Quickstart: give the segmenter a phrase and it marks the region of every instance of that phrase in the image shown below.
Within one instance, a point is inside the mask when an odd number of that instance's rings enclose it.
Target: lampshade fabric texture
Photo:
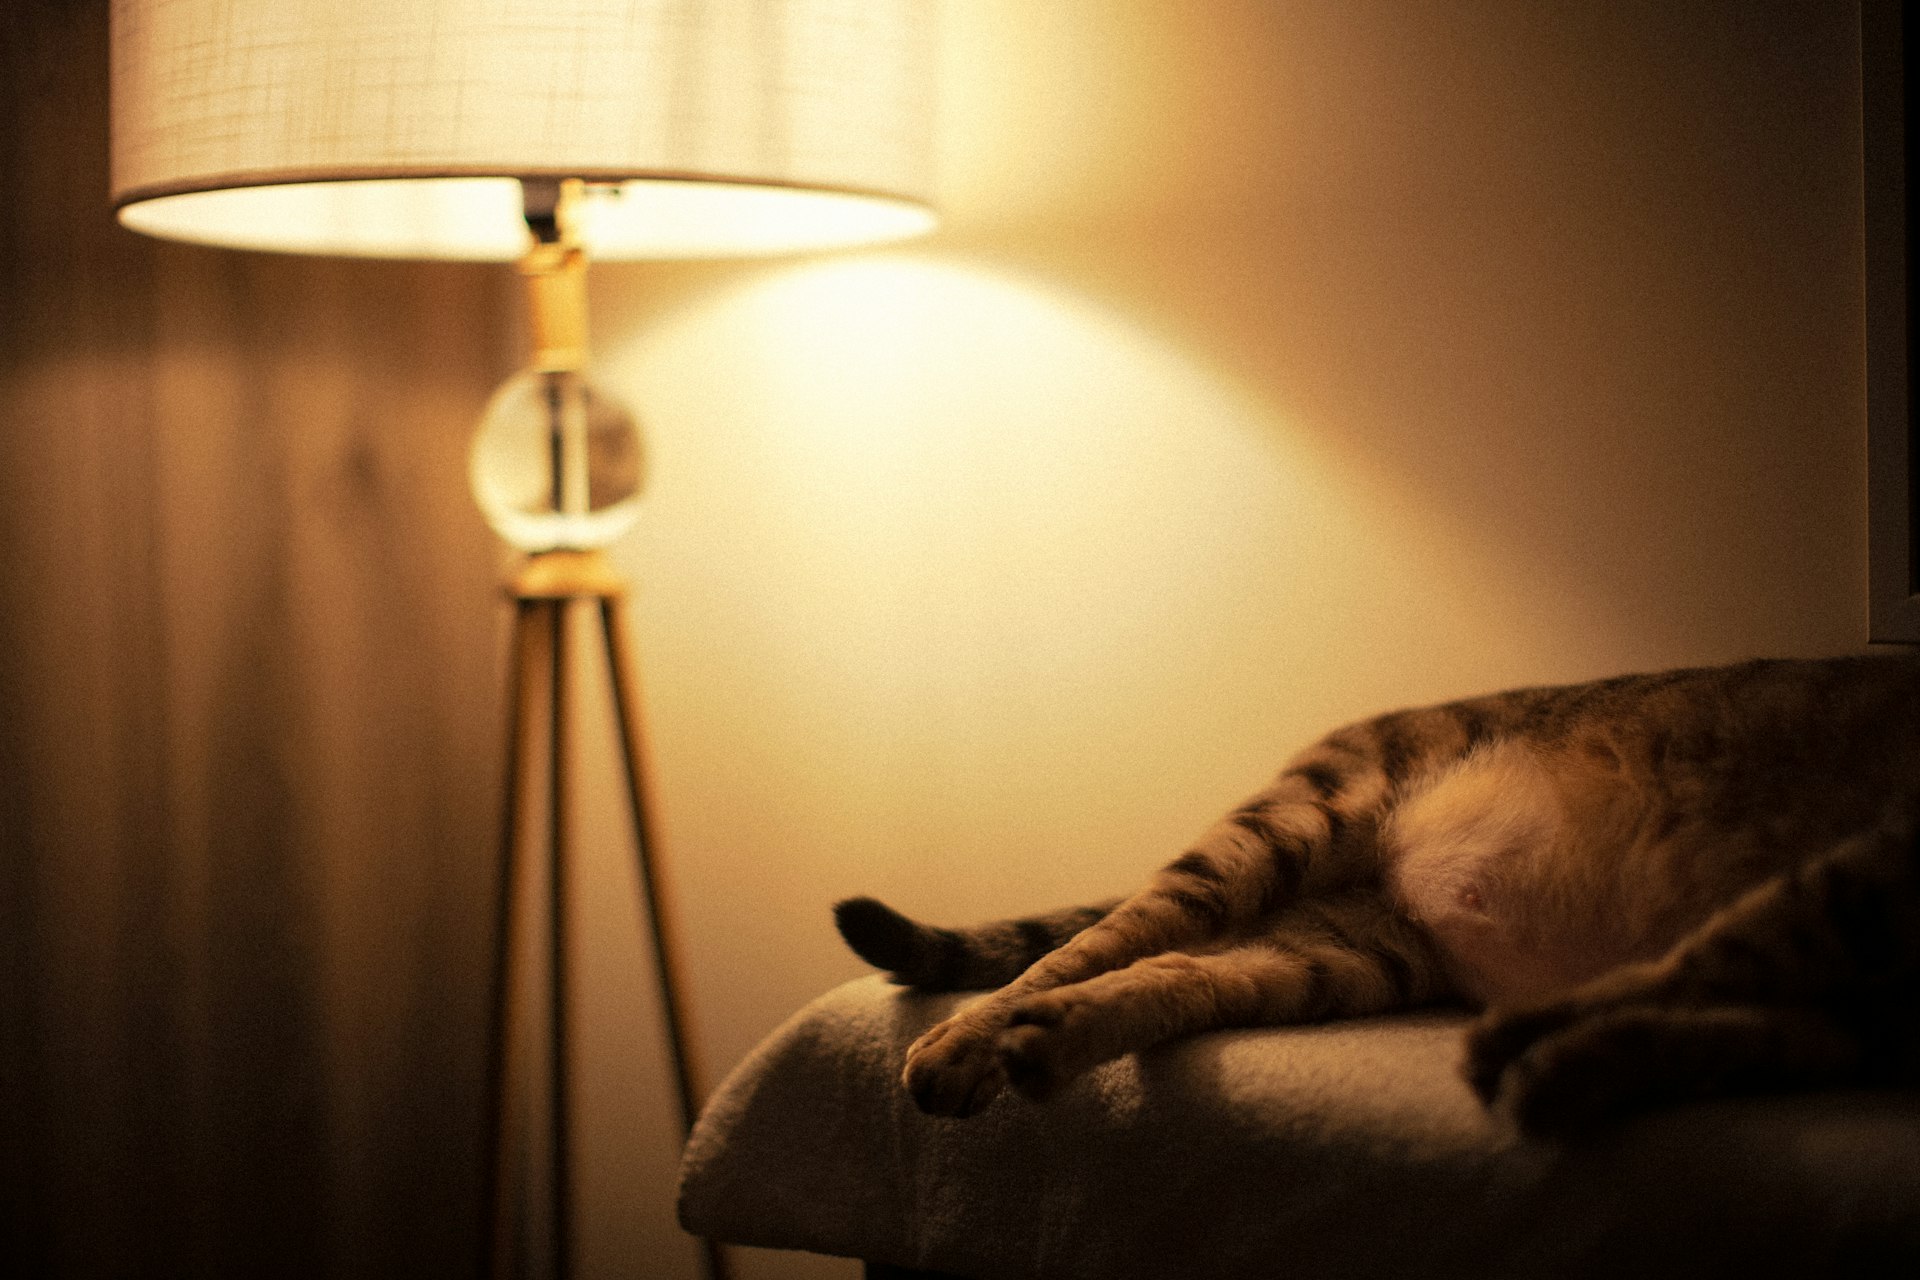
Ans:
[[[579,177],[597,183],[582,213],[582,232],[595,258],[717,255],[802,249],[894,238],[929,226],[935,4],[930,0],[123,0],[113,0],[112,187],[123,223],[154,234],[243,247],[376,256],[514,259],[527,245],[517,179]]]

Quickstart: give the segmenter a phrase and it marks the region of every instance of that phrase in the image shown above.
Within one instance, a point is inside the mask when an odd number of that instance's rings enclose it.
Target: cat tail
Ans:
[[[855,897],[834,905],[835,924],[848,945],[867,962],[888,972],[893,982],[925,991],[983,990],[1007,985],[1038,960],[1111,912],[1119,900],[957,929],[920,924],[871,897]]]

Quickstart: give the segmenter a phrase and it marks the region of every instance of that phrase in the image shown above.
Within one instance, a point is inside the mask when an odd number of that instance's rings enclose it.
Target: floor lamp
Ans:
[[[566,937],[572,718],[570,618],[583,600],[598,612],[681,1116],[690,1126],[700,1093],[687,1050],[677,948],[656,865],[622,581],[603,551],[639,519],[640,448],[631,417],[588,381],[585,276],[588,259],[719,257],[810,251],[900,239],[932,226],[928,197],[936,0],[157,0],[112,0],[112,196],[123,224],[150,235],[242,249],[335,255],[519,262],[528,282],[533,358],[489,403],[472,451],[475,495],[495,531],[527,556],[509,591],[516,610],[509,693],[508,764],[490,1069],[497,1093],[489,1140],[484,1271],[512,1266],[504,1119],[520,1088],[513,1064],[518,835],[537,773],[545,779],[551,1271],[564,1277],[571,1261]]]

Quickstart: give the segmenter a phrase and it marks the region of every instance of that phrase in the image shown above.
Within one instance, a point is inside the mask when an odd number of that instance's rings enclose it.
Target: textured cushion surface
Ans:
[[[1853,1093],[1699,1104],[1644,1117],[1601,1139],[1566,1149],[1523,1140],[1481,1110],[1457,1074],[1461,1018],[1438,1014],[1205,1035],[1105,1065],[1043,1105],[1008,1095],[964,1122],[920,1115],[897,1082],[905,1046],[961,999],[905,993],[874,976],[841,986],[794,1015],[734,1071],[712,1099],[685,1152],[679,1212],[688,1230],[726,1241],[837,1254],[991,1280],[1006,1277],[1398,1276],[1835,1275],[1898,1264],[1920,1275],[1920,1097]]]

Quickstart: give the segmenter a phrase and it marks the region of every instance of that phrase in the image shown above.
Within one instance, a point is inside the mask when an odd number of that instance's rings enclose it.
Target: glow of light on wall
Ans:
[[[1403,644],[1417,619],[1421,653],[1499,659],[1531,634],[1523,616],[1501,634],[1471,584],[1501,579],[1477,549],[1441,535],[1375,491],[1311,430],[1136,327],[1067,292],[985,265],[903,254],[811,262],[692,292],[688,304],[600,324],[607,382],[640,411],[652,438],[655,481],[639,533],[620,553],[643,586],[646,650],[670,676],[654,683],[662,774],[695,790],[665,807],[734,848],[816,846],[784,868],[755,864],[751,876],[818,876],[823,864],[913,866],[937,879],[965,848],[1034,849],[1103,840],[1157,859],[1211,803],[1263,778],[1284,752],[1419,679],[1380,670],[1380,650]],[[1034,859],[1025,874],[1044,880],[1049,863]]]

